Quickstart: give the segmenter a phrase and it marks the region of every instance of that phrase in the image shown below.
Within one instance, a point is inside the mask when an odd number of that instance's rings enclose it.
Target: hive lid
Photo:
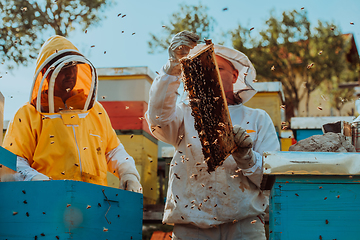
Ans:
[[[263,156],[264,168],[264,174],[267,175],[340,175],[360,175],[360,153],[355,153],[351,152],[346,153],[328,152],[264,152]]]

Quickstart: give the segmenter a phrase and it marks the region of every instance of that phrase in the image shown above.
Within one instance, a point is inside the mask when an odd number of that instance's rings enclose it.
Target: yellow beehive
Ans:
[[[126,151],[134,158],[136,166],[141,178],[141,182],[143,189],[144,200],[144,204],[155,204],[157,200],[158,196],[157,185],[157,181],[158,147],[156,141],[150,137],[150,139],[144,135],[141,134],[137,135],[118,135],[118,137],[124,146]],[[108,172],[108,185],[112,187],[119,187],[119,180],[112,174]]]
[[[284,95],[282,89],[282,84],[279,82],[263,82],[261,83],[253,83],[254,88],[258,91],[249,101],[244,104],[245,105],[252,108],[257,108],[265,110],[268,113],[272,120],[278,134],[280,134],[281,129],[282,115],[282,111],[281,106],[284,101]]]

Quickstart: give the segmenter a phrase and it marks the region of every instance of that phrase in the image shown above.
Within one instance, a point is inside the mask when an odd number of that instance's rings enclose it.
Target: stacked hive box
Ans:
[[[338,121],[344,121],[350,123],[356,118],[353,116],[334,116],[332,117],[295,117],[291,118],[291,128],[294,132],[297,141],[299,141],[305,139],[314,135],[322,135],[323,133],[322,127],[324,124],[337,122]]]
[[[253,83],[254,88],[257,90],[257,94],[247,102],[246,101],[245,105],[252,108],[259,108],[264,110],[268,113],[272,120],[279,138],[281,145],[281,151],[288,151],[288,148],[295,143],[295,139],[293,137],[291,132],[289,135],[289,130],[286,130],[287,126],[281,122],[285,122],[285,106],[281,106],[284,104],[285,100],[281,82],[261,82],[259,83]]]
[[[142,203],[143,199],[141,194],[79,181],[65,180],[54,180],[50,181],[34,181],[0,182],[0,196],[8,196],[0,198],[0,233],[1,239],[11,239],[15,240],[32,239],[136,239],[142,239],[142,211],[143,207]],[[4,160],[4,156],[1,155],[0,160]]]
[[[144,204],[152,204],[156,202],[157,198],[157,141],[151,134],[147,123],[144,117],[148,104],[149,90],[155,74],[146,67],[127,67],[123,68],[97,68],[99,79],[98,100],[105,108],[110,118],[113,127],[126,150],[135,160],[137,169],[140,173],[144,196]],[[108,178],[109,186],[117,187],[119,184],[118,180],[112,174],[108,173]]]
[[[272,120],[278,134],[280,133],[281,127],[281,123],[283,119],[281,111],[281,105],[285,102],[284,95],[282,89],[282,84],[279,82],[262,82],[258,83],[253,83],[254,87],[257,91],[256,95],[249,100],[249,101],[244,104],[245,105],[252,108],[257,108],[265,110],[268,113]]]
[[[263,184],[271,189],[269,212],[269,240],[276,240],[333,239],[359,239],[359,227],[360,200],[359,196],[360,188],[360,165],[358,162],[360,154],[356,153],[304,152],[266,152],[263,157],[264,163],[264,178],[267,182]]]

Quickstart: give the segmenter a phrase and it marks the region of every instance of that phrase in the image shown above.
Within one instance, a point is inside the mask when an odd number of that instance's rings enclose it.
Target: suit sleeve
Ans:
[[[29,105],[25,105],[17,111],[14,117],[9,124],[4,139],[2,146],[18,156],[23,158],[27,160],[31,166],[33,162],[33,157],[37,144],[38,134],[41,130],[42,123],[41,122],[41,114],[36,114],[36,110]]]
[[[180,83],[179,77],[165,74],[162,70],[159,76],[156,77],[151,87],[149,95],[149,102],[148,109],[145,116],[149,124],[150,129],[152,133],[157,139],[175,146],[178,144],[178,137],[181,133],[183,120],[183,112],[181,108],[176,104],[178,94],[177,93]]]

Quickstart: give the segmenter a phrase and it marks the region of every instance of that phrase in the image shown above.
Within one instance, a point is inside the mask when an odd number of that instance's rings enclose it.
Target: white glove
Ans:
[[[179,59],[188,55],[189,51],[197,45],[197,41],[199,40],[199,36],[197,34],[187,31],[183,31],[181,32],[176,34],[172,39],[170,45],[168,49],[169,55],[169,59],[165,66],[163,68],[164,72],[170,75],[174,75],[177,76],[181,74],[181,70],[179,62]]]
[[[243,169],[250,168],[255,164],[255,155],[254,155],[252,150],[253,142],[249,135],[245,132],[247,131],[241,127],[237,125],[236,125],[234,126],[233,127],[234,139],[237,146],[237,148],[232,154],[239,168]]]
[[[32,177],[31,181],[46,181],[51,179],[45,175],[41,174],[39,174],[35,175],[34,177]]]
[[[142,193],[142,187],[138,179],[135,175],[131,174],[125,174],[121,177],[120,182],[120,187],[118,188],[125,190],[131,191],[133,192]]]

